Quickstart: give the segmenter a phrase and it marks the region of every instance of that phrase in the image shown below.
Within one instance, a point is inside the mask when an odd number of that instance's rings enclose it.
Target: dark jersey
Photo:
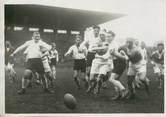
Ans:
[[[160,52],[158,51],[156,51],[152,53],[151,57],[152,61],[153,61],[158,64],[164,64],[164,51]]]
[[[122,55],[125,55],[123,54],[124,52],[127,56],[127,48],[124,46],[122,46],[118,48],[118,52]],[[121,62],[126,63],[126,61],[122,59],[118,58],[116,59],[119,59]]]

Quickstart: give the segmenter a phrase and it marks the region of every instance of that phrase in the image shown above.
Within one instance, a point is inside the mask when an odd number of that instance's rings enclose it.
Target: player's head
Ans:
[[[99,36],[100,28],[100,27],[96,25],[94,26],[93,27],[93,32],[95,37],[98,37]]]
[[[142,49],[146,48],[146,45],[144,41],[141,42],[141,47]]]
[[[106,38],[109,43],[113,41],[114,40],[115,34],[113,31],[108,31],[106,37]]]
[[[129,49],[133,48],[134,44],[135,46],[135,39],[130,37],[126,39],[126,44],[127,48],[131,48]]]
[[[101,30],[100,33],[100,39],[103,41],[107,40],[106,39],[106,30]]]
[[[158,43],[157,46],[158,51],[161,52],[164,48],[164,44],[162,43]]]
[[[37,32],[33,32],[33,34],[32,38],[34,39],[35,43],[38,43],[41,38],[40,37],[40,33],[36,31]]]
[[[53,43],[51,43],[52,48],[55,49],[56,49],[56,45],[53,41]]]
[[[5,45],[7,48],[11,47],[11,45],[10,41],[5,41]]]
[[[139,40],[138,39],[134,39],[136,47],[137,46],[138,48],[139,44]]]
[[[76,35],[75,37],[75,41],[76,45],[80,45],[82,41],[82,39],[81,35]]]

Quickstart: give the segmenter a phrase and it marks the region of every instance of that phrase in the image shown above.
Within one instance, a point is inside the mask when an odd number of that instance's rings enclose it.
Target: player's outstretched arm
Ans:
[[[66,57],[70,55],[71,55],[71,54],[73,51],[71,46],[69,49],[64,55]]]
[[[24,43],[24,44],[18,47],[10,56],[12,56],[12,57],[18,53],[19,52],[23,50],[27,47],[27,43]]]
[[[129,59],[128,56],[124,56],[119,53],[119,52],[114,51],[110,53],[112,54],[112,55],[116,57],[124,60],[128,60]]]
[[[93,47],[92,51],[96,51],[108,49],[108,46],[105,46],[101,47]]]
[[[128,55],[124,52],[126,51],[121,50],[120,53],[121,54],[125,57],[128,58]]]

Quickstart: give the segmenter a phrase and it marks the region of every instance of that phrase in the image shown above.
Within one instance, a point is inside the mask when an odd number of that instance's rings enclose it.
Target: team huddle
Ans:
[[[149,89],[150,81],[147,76],[147,67],[148,57],[145,42],[140,42],[134,38],[127,38],[124,45],[119,45],[115,38],[116,34],[112,31],[108,31],[97,26],[93,26],[90,33],[84,36],[84,40],[81,35],[75,35],[75,42],[68,50],[63,57],[72,57],[73,61],[73,79],[79,91],[81,88],[81,81],[83,81],[85,86],[86,92],[88,94],[94,94],[95,96],[99,95],[103,88],[107,88],[108,82],[114,86],[115,91],[115,95],[111,98],[112,100],[123,99],[130,99],[135,98],[136,92],[135,88],[140,88],[143,84],[146,91],[148,95],[150,93]],[[9,78],[14,80],[17,74],[13,68],[13,58],[20,52],[24,51],[23,53],[26,59],[25,62],[25,68],[24,73],[22,79],[22,88],[18,92],[18,94],[22,94],[26,93],[26,89],[31,86],[32,78],[36,78],[39,83],[41,83],[46,93],[54,93],[53,86],[53,81],[56,80],[56,63],[59,61],[58,52],[56,49],[56,44],[54,43],[48,44],[43,41],[40,36],[40,32],[34,32],[31,40],[26,42],[15,50],[11,46],[10,42],[6,41],[5,54],[5,62],[7,70],[9,73]],[[164,76],[164,43],[158,43],[156,47],[157,48],[152,54],[150,58],[152,64],[154,69],[154,73],[157,74],[159,81],[159,88],[163,88],[162,87]],[[127,76],[127,87],[124,86],[120,80],[121,76],[125,72]]]

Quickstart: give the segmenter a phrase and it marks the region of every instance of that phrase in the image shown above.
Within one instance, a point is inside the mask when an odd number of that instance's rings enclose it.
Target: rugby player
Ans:
[[[67,52],[66,51],[65,56],[73,55],[72,56],[74,60],[74,64],[73,66],[74,72],[73,77],[76,84],[79,90],[81,88],[80,83],[79,75],[81,76],[84,81],[87,81],[85,80],[86,66],[86,61],[87,49],[84,45],[81,45],[82,39],[83,38],[79,35],[76,35],[75,40],[75,44],[71,46]]]
[[[148,57],[147,57],[146,45],[145,45],[145,42],[143,41],[140,43],[140,49],[143,57],[143,60],[146,66],[147,65]],[[134,84],[136,88],[138,88],[139,90],[141,83],[137,74],[135,78],[135,81]],[[137,46],[137,43],[136,43],[136,46]],[[149,80],[148,77],[147,80]],[[147,67],[146,67],[147,70]],[[145,71],[146,72],[146,71]],[[148,82],[149,82],[149,81]]]
[[[129,64],[127,73],[128,81],[128,86],[129,92],[127,96],[128,100],[129,99],[135,98],[135,93],[136,93],[133,87],[133,81],[135,80],[136,74],[137,76],[141,82],[142,83],[145,85],[146,91],[148,94],[149,92],[149,83],[146,76],[146,64],[143,58],[143,55],[141,49],[140,50],[139,46],[136,46],[135,41],[135,39],[131,38],[127,38],[126,45],[127,45],[127,49],[128,49],[127,53],[129,57]]]
[[[49,51],[50,55],[49,55],[51,70],[52,70],[53,78],[56,79],[56,65],[59,60],[58,51],[56,49],[56,44],[54,43],[50,44],[52,45],[52,49]]]
[[[51,49],[51,46],[46,43],[45,42],[41,40],[40,33],[38,32],[33,32],[33,35],[31,40],[27,41],[22,45],[17,48],[11,55],[11,57],[13,57],[19,52],[25,49],[27,49],[27,56],[26,69],[24,71],[24,75],[22,79],[22,89],[18,91],[18,94],[25,94],[26,90],[26,82],[28,82],[32,77],[32,72],[35,71],[39,74],[39,76],[41,79],[43,83],[44,92],[48,93],[52,93],[48,88],[48,86],[46,82],[46,80],[44,76],[44,69],[41,56],[41,47],[45,48],[49,50]]]
[[[89,35],[87,34],[85,34],[85,38],[83,43],[81,44],[87,47],[88,49],[86,67],[86,79],[89,83],[90,74],[91,66],[92,66],[92,62],[95,57],[96,52],[92,50],[95,46],[96,48],[98,43],[99,43],[100,39],[99,35],[100,29],[100,27],[95,25],[94,27],[93,25],[93,30],[92,35],[89,31]],[[87,35],[89,36],[86,36]]]
[[[10,78],[11,82],[14,82],[16,78],[16,73],[13,67],[14,67],[14,61],[10,56],[10,55],[14,50],[14,49],[11,44],[10,41],[5,41],[5,67],[6,71],[9,73],[9,80]]]
[[[100,50],[99,48],[108,47],[109,44],[106,41],[106,32],[103,30],[101,30],[99,36],[100,34],[100,40],[97,44],[97,46],[92,48],[92,49],[96,54],[95,53],[95,58],[93,59],[91,68],[90,75],[89,88],[87,89],[87,93],[90,93],[92,90],[96,88],[96,91],[94,90],[94,94],[98,94],[100,90],[100,89],[105,77],[106,77],[108,71],[107,67],[108,69],[108,63],[107,61],[108,57],[106,60],[102,57],[106,54],[107,49],[106,51],[107,48],[104,49],[106,50],[102,49],[104,50]]]
[[[47,78],[50,82],[50,84],[53,88],[53,75],[49,62],[49,52],[46,48],[42,48],[41,46],[42,56],[41,54],[42,58],[42,61],[44,69],[46,80],[47,81]],[[49,82],[45,82],[47,83]],[[52,90],[52,92],[53,92],[53,91]]]
[[[112,56],[113,66],[113,70],[112,68],[111,74],[109,78],[109,81],[114,85],[115,91],[116,92],[115,96],[112,97],[112,100],[115,100],[120,98],[124,98],[125,94],[125,88],[121,82],[119,80],[121,76],[126,68],[126,62],[128,59],[127,55],[126,54],[126,49],[125,45],[124,47],[121,46],[120,48],[119,46],[114,38],[115,38],[115,33],[111,31],[109,31],[107,35],[107,39],[110,44],[109,47],[110,53]]]
[[[152,53],[151,58],[152,62],[151,62],[153,65],[154,73],[158,75],[157,76],[159,80],[159,84],[158,88],[161,89],[162,87],[162,85],[163,81],[162,81],[164,78],[164,44],[162,43],[158,43],[157,46],[157,50]]]

